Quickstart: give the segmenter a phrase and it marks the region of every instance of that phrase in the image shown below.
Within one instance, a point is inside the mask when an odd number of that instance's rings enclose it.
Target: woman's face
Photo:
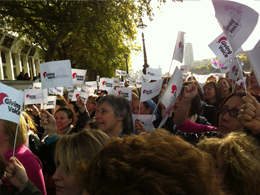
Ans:
[[[215,88],[209,85],[205,86],[207,87],[204,87],[204,97],[206,100],[209,99],[215,98],[216,94]]]
[[[88,111],[89,112],[94,111],[96,107],[96,106],[95,102],[94,102],[89,99],[88,99],[86,103],[86,107]]]
[[[119,136],[115,134],[118,132],[120,133],[123,129],[121,128],[123,127],[122,123],[123,117],[119,117],[115,115],[113,108],[107,102],[103,102],[98,108],[97,106],[95,118],[98,125],[98,129],[101,130],[107,134],[111,136]]]
[[[77,195],[81,195],[83,191],[83,188],[79,186],[78,182],[76,180],[75,176],[71,174],[65,172],[61,167],[62,166],[58,166],[52,178],[53,178],[54,182],[55,180],[56,195],[72,195],[70,194]]]
[[[56,112],[55,116],[56,126],[59,133],[63,131],[65,129],[71,124],[72,121],[73,120],[68,118],[68,114],[67,113],[63,111],[58,111],[60,112]]]
[[[228,81],[224,79],[220,80],[218,84],[219,84],[219,86],[222,91],[226,91],[229,90],[229,86],[230,88]]]
[[[222,137],[223,137],[227,134],[234,131],[240,131],[243,126],[238,120],[238,119],[231,116],[229,112],[227,112],[223,114],[220,114],[219,119],[219,136]],[[238,97],[234,96],[236,97],[231,97],[225,104],[222,108],[231,111],[233,111],[233,113],[238,113],[241,108],[242,104],[242,99],[239,97]]]

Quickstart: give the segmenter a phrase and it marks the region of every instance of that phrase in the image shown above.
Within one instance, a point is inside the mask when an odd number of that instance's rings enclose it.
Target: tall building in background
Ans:
[[[191,43],[187,43],[185,44],[184,57],[184,65],[189,65],[189,67],[194,60],[193,51],[193,47]]]

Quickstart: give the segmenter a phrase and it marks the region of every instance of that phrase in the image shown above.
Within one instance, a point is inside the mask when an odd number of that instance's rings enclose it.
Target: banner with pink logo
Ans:
[[[74,91],[71,101],[76,101],[81,92],[82,91],[75,90]]]
[[[55,87],[53,88],[49,88],[49,93],[52,94],[58,94],[63,95],[63,87]]]
[[[228,61],[224,64],[223,65],[220,69],[222,74],[223,73],[229,72],[232,61],[233,60],[230,60]]]
[[[146,75],[146,79],[154,80],[158,80],[162,79],[162,70],[161,68],[157,69],[151,68],[147,68],[146,70],[147,74]]]
[[[246,78],[245,76],[244,78],[237,81],[237,84],[242,87],[244,88],[245,86],[244,85]]]
[[[235,57],[235,55],[224,33],[222,33],[208,45],[209,47],[213,52],[216,56],[219,61],[219,62],[221,65],[225,63],[229,60]],[[222,67],[217,67],[219,68],[223,67],[221,66]]]
[[[137,88],[141,88],[142,87],[143,79],[136,79],[136,86]]]
[[[137,118],[141,120],[139,121],[145,126],[146,132],[154,132],[156,130],[153,125],[152,120],[153,122],[156,118],[156,116],[155,115],[151,116],[153,115],[144,115],[132,114],[133,123],[134,131],[135,129],[135,121]],[[151,123],[150,121],[151,118]]]
[[[94,94],[95,90],[96,89],[90,88],[86,87],[88,86],[84,86],[78,91],[82,91],[80,92],[85,93],[89,95],[92,94]]]
[[[47,98],[47,102],[45,103],[43,103],[43,109],[46,109],[44,110],[49,109],[55,109],[56,105],[56,96],[48,96]]]
[[[71,63],[70,60],[63,60],[61,61],[56,61],[48,62],[40,64],[41,80],[43,89],[49,88],[56,87],[73,86],[72,79],[71,67]]]
[[[25,105],[32,104],[37,104],[46,103],[47,101],[47,97],[48,97],[47,93],[47,89],[25,89],[24,92],[24,103]]]
[[[67,91],[73,91],[75,89],[72,87],[66,87]]]
[[[13,88],[8,86],[1,83],[0,84],[0,119],[10,121],[19,124],[20,116],[22,110],[24,99],[24,92],[19,90],[19,91]]]
[[[83,86],[80,91],[80,95],[82,99],[84,102],[85,103],[86,103],[89,96],[91,92],[94,92],[94,89],[86,87],[87,86]]]
[[[259,14],[254,10],[246,5],[235,2],[229,1],[225,1],[213,0],[212,2],[215,9],[215,16],[218,20],[234,52],[236,52],[243,44],[248,38],[253,31],[258,21],[258,16]]]
[[[243,78],[243,76],[241,74],[240,67],[236,59],[234,59],[231,64],[228,77],[229,79],[236,80],[238,78]]]
[[[183,80],[184,79],[186,79],[191,76],[191,72],[186,72],[188,73],[182,73]]]
[[[116,90],[116,94],[120,96],[124,97],[130,101],[132,101],[132,88],[130,87],[117,87]]]
[[[218,73],[214,73],[213,76],[214,77],[218,79],[219,77],[223,77],[224,79],[225,75],[226,74]]]
[[[101,78],[100,81],[99,85],[100,89],[104,89],[109,90],[113,89],[114,83],[114,79],[105,78]]]
[[[73,97],[74,92],[72,93],[68,93],[68,99],[70,99],[70,101]]]
[[[172,59],[174,59],[182,63],[183,59],[183,54],[185,43],[184,37],[185,33],[185,32],[180,31],[178,32],[178,36],[177,38],[175,47],[173,57]]]
[[[175,102],[178,96],[181,91],[183,83],[182,73],[181,72],[178,67],[176,67],[174,72],[172,76],[171,77],[170,81],[169,81],[167,86],[161,98],[161,102],[163,103],[166,108],[172,103],[170,102]]]
[[[72,75],[72,80],[73,84],[83,85],[85,80],[85,75],[86,77],[87,70],[79,69],[71,69]]]
[[[113,77],[111,78],[114,79],[114,86],[120,86],[120,82],[119,78]]]
[[[85,86],[87,86],[89,88],[97,89],[97,82],[95,81],[87,81],[89,82],[85,82]]]
[[[126,75],[126,71],[116,69],[116,75],[119,76],[125,76]]]
[[[41,89],[42,88],[42,84],[39,82],[35,83],[33,83],[33,89]]]
[[[256,78],[258,82],[259,87],[260,85],[260,68],[259,64],[260,60],[260,39],[252,50],[247,52],[247,55],[250,62]]]
[[[163,79],[157,81],[156,82],[148,83],[143,83],[142,85],[140,97],[140,102],[143,102],[153,98],[154,97],[158,95],[159,95],[162,85]]]

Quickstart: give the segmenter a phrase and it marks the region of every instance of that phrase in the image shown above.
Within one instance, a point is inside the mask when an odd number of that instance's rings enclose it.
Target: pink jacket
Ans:
[[[186,120],[186,122],[182,125],[176,128],[183,132],[192,133],[201,133],[214,131],[218,131],[218,128],[216,127],[209,126],[201,124],[199,124],[192,122],[188,120]]]
[[[42,173],[42,166],[41,162],[38,158],[38,157],[33,154],[28,148],[23,145],[18,147],[15,150],[15,156],[23,165],[24,166],[28,177],[32,182],[42,193],[42,195],[47,195],[46,192],[43,174]],[[13,149],[10,149],[12,150],[8,150],[4,155],[4,159],[5,158],[7,162],[9,162],[9,158],[12,157],[13,153]],[[8,180],[4,180],[3,183],[4,184],[9,185],[11,190],[12,185]]]

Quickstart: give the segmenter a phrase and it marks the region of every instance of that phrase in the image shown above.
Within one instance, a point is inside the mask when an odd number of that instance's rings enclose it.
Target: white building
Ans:
[[[193,48],[193,47],[191,43],[187,43],[185,44],[184,57],[184,65],[192,65],[190,64],[194,61]]]
[[[24,73],[28,73],[29,76],[32,80],[40,71],[39,64],[44,62],[43,61],[39,56],[38,52],[38,48],[34,47],[31,47],[27,45],[23,46],[17,37],[14,36],[9,34],[0,34],[0,50],[1,54],[0,59],[0,80],[16,80],[16,77],[23,71]]]

